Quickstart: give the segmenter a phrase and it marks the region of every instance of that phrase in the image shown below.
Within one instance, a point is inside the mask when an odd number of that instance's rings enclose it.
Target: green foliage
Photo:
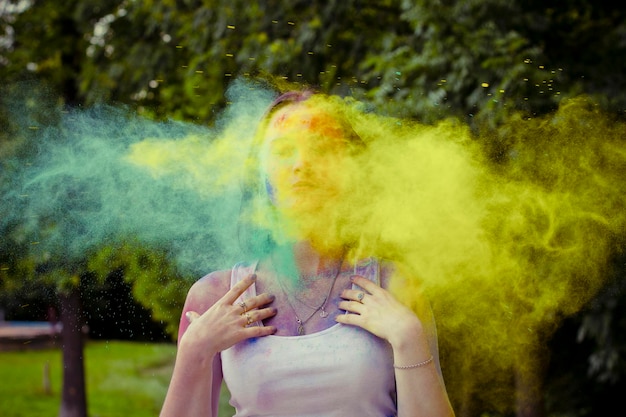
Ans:
[[[141,304],[152,312],[152,319],[157,322],[164,323],[166,330],[174,341],[177,337],[180,314],[186,294],[193,281],[180,275],[168,260],[166,253],[137,245],[125,244],[118,247],[106,246],[97,251],[89,260],[88,268],[102,278],[116,270],[123,271],[125,281],[131,285],[133,297]]]
[[[84,53],[90,41],[84,35],[91,30],[96,19],[116,2],[112,1],[99,1],[91,4],[77,0],[64,1],[44,2],[35,1],[32,5],[21,12],[13,13],[3,13],[0,24],[5,33],[9,31],[14,37],[13,43],[3,55],[5,63],[2,69],[7,78],[12,81],[30,79],[34,76],[62,93],[67,102],[74,104],[82,103],[82,97],[78,90],[77,80],[81,78],[84,62]]]
[[[626,381],[624,377],[626,373],[626,362],[621,360],[626,352],[626,337],[623,330],[626,326],[626,283],[620,275],[624,272],[621,267],[626,259],[626,254],[623,250],[621,256],[615,258],[614,267],[611,271],[612,276],[607,286],[590,304],[585,312],[579,316],[581,322],[578,328],[576,337],[578,343],[591,343],[594,347],[588,359],[588,374],[596,381],[601,384],[612,385],[626,385]]]
[[[224,90],[235,77],[268,74],[317,87],[326,92],[355,95],[381,111],[431,122],[451,115],[470,120],[477,118],[494,124],[518,109],[531,114],[553,110],[562,98],[584,93],[601,97],[606,106],[618,112],[625,108],[625,11],[609,2],[513,2],[504,0],[438,1],[296,1],[276,0],[252,3],[239,0],[206,0],[125,2],[110,0],[106,2],[37,2],[20,13],[7,14],[0,24],[14,32],[14,45],[2,54],[0,66],[5,80],[33,77],[46,81],[69,101],[88,104],[100,101],[131,103],[149,115],[210,122],[225,105]]]

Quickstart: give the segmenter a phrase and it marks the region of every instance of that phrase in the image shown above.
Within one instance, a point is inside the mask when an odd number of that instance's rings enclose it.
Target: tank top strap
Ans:
[[[380,286],[381,285],[380,268],[380,264],[377,258],[370,257],[359,260],[355,263],[354,268],[354,274],[362,276],[366,278]],[[361,288],[353,284],[352,288]]]
[[[249,275],[255,273],[258,262],[254,261],[256,262],[250,263],[240,262],[234,265],[231,271],[231,279],[230,286],[231,288],[236,284],[245,278]],[[236,300],[239,302],[254,296],[256,295],[256,288],[254,284],[245,290],[243,294]]]

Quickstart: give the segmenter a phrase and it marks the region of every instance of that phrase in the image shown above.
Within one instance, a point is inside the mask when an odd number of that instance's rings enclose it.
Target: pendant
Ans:
[[[322,307],[321,311],[319,315],[322,318],[327,318],[329,314],[325,311],[323,307]]]
[[[298,335],[304,335],[305,332],[303,322],[297,317],[296,316],[296,320],[298,324],[297,331]]]

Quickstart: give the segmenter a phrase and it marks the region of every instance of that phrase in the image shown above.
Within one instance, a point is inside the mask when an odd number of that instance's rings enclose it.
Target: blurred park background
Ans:
[[[534,118],[554,112],[562,101],[582,95],[594,101],[597,110],[622,123],[626,115],[626,8],[609,0],[469,0],[465,1],[423,0],[269,0],[265,1],[219,0],[138,1],[128,0],[0,0],[0,191],[8,193],[16,160],[25,160],[38,151],[27,145],[29,137],[42,126],[52,126],[69,108],[88,108],[103,103],[119,106],[150,120],[177,120],[210,127],[229,105],[225,91],[235,80],[263,78],[270,75],[284,81],[312,86],[322,91],[358,99],[374,112],[430,123],[452,118],[465,123],[486,142],[483,147],[495,164],[505,159],[511,145],[500,127],[511,118]],[[57,331],[42,343],[29,336],[1,342],[12,347],[0,350],[0,415],[7,417],[35,416],[100,417],[158,415],[173,364],[179,315],[186,292],[198,276],[178,270],[168,257],[168,248],[122,242],[104,242],[70,261],[54,254],[41,255],[18,221],[3,221],[0,233],[0,316],[0,327],[25,322],[47,323]],[[513,374],[496,408],[480,387],[465,386],[454,378],[456,369],[445,366],[447,347],[442,345],[444,372],[458,417],[542,416],[577,417],[610,415],[620,408],[626,387],[626,297],[624,292],[626,265],[623,232],[604,270],[607,282],[578,312],[562,319],[548,337],[548,358],[541,373],[540,391],[523,396]],[[1,207],[0,217],[11,218],[11,208]],[[54,223],[49,217],[40,224],[42,230]]]

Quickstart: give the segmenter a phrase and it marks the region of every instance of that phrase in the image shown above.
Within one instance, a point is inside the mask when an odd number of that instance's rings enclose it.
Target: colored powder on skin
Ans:
[[[541,355],[543,344],[563,318],[580,310],[603,286],[611,257],[623,249],[625,220],[626,125],[602,114],[583,98],[566,101],[556,113],[543,118],[511,120],[503,129],[503,138],[473,137],[467,126],[448,120],[432,126],[361,112],[359,104],[334,98],[314,100],[314,105],[332,115],[338,105],[366,146],[345,158],[334,172],[344,192],[303,216],[292,213],[296,226],[285,235],[258,169],[261,164],[251,147],[258,140],[256,128],[273,94],[244,82],[235,82],[229,92],[230,106],[214,129],[181,123],[154,123],[108,107],[69,113],[60,129],[42,129],[37,138],[38,153],[3,192],[2,214],[10,207],[21,207],[24,218],[33,219],[29,239],[41,241],[37,250],[65,253],[78,258],[89,248],[132,235],[144,243],[166,246],[181,268],[198,276],[216,268],[229,268],[234,262],[263,256],[272,249],[267,243],[314,235],[320,248],[351,247],[348,258],[352,261],[372,255],[396,262],[401,278],[392,282],[392,292],[403,302],[419,311],[422,293],[430,300],[438,324],[443,367],[450,393],[474,396],[498,409],[510,404],[510,375],[531,376],[534,354]],[[497,163],[486,157],[493,141],[501,141],[507,152]],[[243,193],[254,180],[260,184],[249,193]],[[45,222],[51,227],[37,233]]]
[[[330,138],[339,138],[344,134],[341,127],[333,117],[332,114],[324,113],[311,113],[309,106],[302,104],[292,105],[273,121],[270,125],[270,129],[279,130],[287,130],[294,129],[316,133],[323,137]]]

